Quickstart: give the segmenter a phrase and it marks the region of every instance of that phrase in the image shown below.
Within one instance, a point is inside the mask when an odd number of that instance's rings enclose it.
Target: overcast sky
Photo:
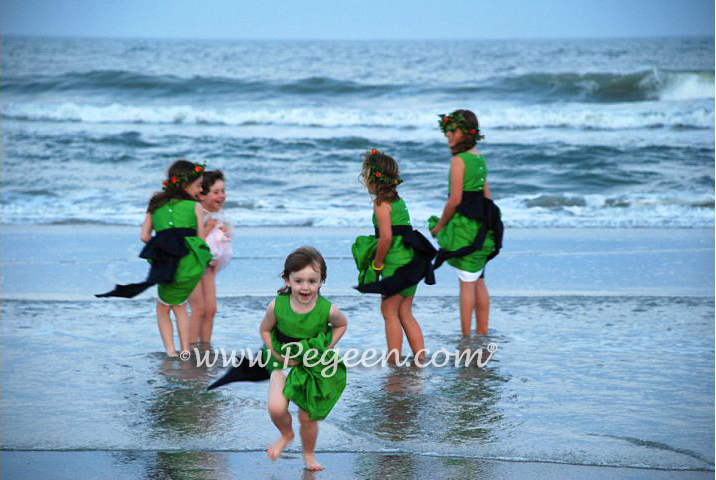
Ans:
[[[714,0],[702,0],[361,0],[71,0],[0,0],[0,34],[20,35],[164,38],[328,39],[386,39],[513,38],[681,36],[714,34]]]

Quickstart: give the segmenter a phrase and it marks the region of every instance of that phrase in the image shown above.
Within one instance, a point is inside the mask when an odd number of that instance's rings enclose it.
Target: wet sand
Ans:
[[[326,470],[319,472],[310,472],[304,469],[300,453],[286,453],[276,462],[269,461],[263,452],[205,452],[185,451],[179,452],[113,451],[53,452],[2,451],[2,479],[45,478],[52,472],[51,478],[57,480],[112,479],[125,480],[153,478],[190,479],[198,480],[251,478],[292,479],[414,479],[431,478],[450,479],[489,478],[494,480],[539,479],[601,480],[609,478],[629,480],[696,480],[713,478],[713,471],[660,470],[647,468],[628,468],[536,462],[521,462],[453,457],[435,457],[395,453],[319,453],[318,458]]]
[[[343,398],[322,426],[317,447],[326,470],[315,478],[713,478],[713,332],[714,247],[712,230],[510,230],[503,252],[487,270],[493,303],[490,338],[464,342],[457,331],[457,281],[448,267],[438,270],[438,286],[419,286],[416,309],[431,348],[460,348],[495,341],[500,347],[493,364],[482,371],[451,369],[421,371],[354,370]],[[202,390],[224,370],[219,366],[201,369],[163,357],[152,311],[153,291],[132,300],[97,300],[91,295],[123,282],[139,281],[146,275],[147,265],[136,257],[140,246],[135,227],[61,225],[57,226],[3,226],[0,244],[2,307],[1,369],[2,478],[94,478],[239,478],[314,478],[303,469],[298,441],[274,464],[266,459],[264,449],[276,436],[265,412],[266,384],[234,385],[208,395]],[[278,278],[285,254],[300,244],[315,244],[327,257],[329,273],[323,292],[348,313],[350,325],[342,347],[382,348],[384,340],[375,298],[360,295],[351,288],[356,278],[349,244],[361,229],[255,228],[237,230],[234,260],[218,278],[219,308],[213,345],[229,349],[259,346],[256,331],[261,311],[281,282]]]

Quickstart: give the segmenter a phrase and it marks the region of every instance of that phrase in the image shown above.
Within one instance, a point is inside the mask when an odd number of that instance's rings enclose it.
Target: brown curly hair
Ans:
[[[463,140],[457,144],[451,147],[451,153],[454,155],[467,151],[474,147],[477,143],[477,137],[480,135],[479,130],[479,125],[477,116],[472,111],[461,109],[451,113],[450,116],[460,115],[465,120],[469,127],[473,128],[477,133],[473,135],[467,132],[463,131]]]
[[[397,191],[397,184],[390,182],[378,181],[370,175],[372,170],[388,178],[398,180],[400,172],[396,161],[392,157],[381,152],[372,153],[368,152],[365,156],[362,166],[361,176],[365,185],[369,192],[375,196],[375,200],[379,205],[383,202],[394,202],[400,198]]]
[[[178,187],[165,190],[154,194],[150,200],[146,211],[151,214],[155,212],[160,207],[167,203],[172,199],[181,199],[197,201],[197,199],[189,195],[184,189],[186,185],[200,176],[199,174],[195,174],[195,163],[182,159],[174,162],[169,168],[167,174],[168,181],[173,177],[182,177],[185,179]]]
[[[210,191],[212,186],[218,181],[225,181],[223,173],[221,170],[215,170],[211,171],[205,171],[202,178],[202,186],[201,195],[207,195]]]

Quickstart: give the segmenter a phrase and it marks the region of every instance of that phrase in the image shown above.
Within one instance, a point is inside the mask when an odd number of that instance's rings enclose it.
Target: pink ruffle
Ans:
[[[225,232],[220,228],[218,228],[224,224],[217,224],[212,230],[206,238],[206,243],[209,245],[213,258],[210,265],[214,268],[216,272],[222,270],[230,261],[232,257],[231,242],[231,236]]]

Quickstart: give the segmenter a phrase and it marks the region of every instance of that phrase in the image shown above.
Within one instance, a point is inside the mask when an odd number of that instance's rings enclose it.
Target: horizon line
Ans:
[[[612,36],[588,36],[578,37],[574,36],[508,37],[423,37],[399,38],[307,38],[285,37],[202,37],[144,36],[120,36],[84,35],[5,33],[0,32],[0,39],[5,38],[69,39],[114,40],[159,40],[182,41],[192,40],[207,41],[283,41],[306,42],[334,41],[379,42],[395,41],[399,42],[422,41],[509,41],[572,40],[633,40],[656,39],[679,39],[714,38],[714,34],[637,35],[631,36],[616,35]]]

